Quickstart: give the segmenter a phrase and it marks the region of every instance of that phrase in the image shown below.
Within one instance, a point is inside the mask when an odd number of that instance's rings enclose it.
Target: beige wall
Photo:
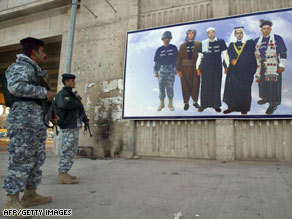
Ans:
[[[292,7],[292,2],[288,0],[215,0],[127,0],[123,1],[115,0],[110,1],[116,12],[103,0],[82,0],[78,10],[73,54],[72,71],[77,77],[77,89],[83,98],[83,102],[88,113],[94,137],[90,139],[87,135],[80,134],[80,145],[88,145],[93,146],[95,155],[102,156],[107,153],[117,157],[121,154],[129,156],[133,155],[133,150],[139,156],[153,156],[231,160],[235,159],[242,160],[273,160],[292,161],[291,136],[291,120],[275,121],[238,121],[230,120],[186,121],[121,121],[123,82],[123,74],[126,32],[130,30],[204,19],[227,16],[236,14],[288,7]],[[57,0],[39,1],[17,6],[14,10],[20,10],[23,15],[17,18],[15,14],[9,18],[9,9],[2,11],[9,6],[8,1],[0,0],[0,48],[18,43],[21,38],[28,36],[43,38],[58,35],[62,36],[60,67],[59,72],[63,73],[67,41],[68,22],[70,13],[70,5],[63,5],[53,8],[52,4],[62,2]],[[42,9],[37,13],[29,13],[29,7],[36,4]],[[58,89],[62,87],[61,80],[59,76]],[[85,8],[90,8],[94,15]],[[48,2],[52,3],[48,7]],[[1,18],[6,20],[1,22]]]

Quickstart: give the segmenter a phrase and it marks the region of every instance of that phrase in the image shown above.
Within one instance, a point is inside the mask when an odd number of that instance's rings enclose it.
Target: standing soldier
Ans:
[[[175,69],[177,61],[177,57],[178,53],[177,48],[175,45],[170,44],[170,40],[172,39],[172,35],[170,31],[165,31],[162,36],[162,40],[164,45],[158,48],[156,51],[154,59],[155,64],[154,69],[154,75],[158,78],[159,88],[159,92],[160,104],[157,110],[157,111],[161,111],[164,107],[165,89],[167,90],[167,94],[169,101],[169,102],[168,106],[171,111],[174,111],[173,101],[174,93],[173,89],[176,71],[175,73]]]
[[[261,20],[260,28],[263,35],[255,40],[256,45],[255,52],[257,60],[257,66],[256,77],[259,87],[259,95],[262,99],[258,101],[259,106],[269,102],[269,106],[265,114],[272,114],[277,108],[277,106],[281,104],[282,86],[282,73],[285,69],[285,65],[287,57],[287,49],[283,40],[281,36],[272,34],[271,33],[272,22],[267,20]]]
[[[201,89],[201,106],[198,111],[202,112],[209,107],[214,108],[216,112],[221,112],[221,92],[222,70],[222,61],[221,54],[223,54],[223,57],[226,64],[227,68],[229,67],[229,58],[227,52],[227,47],[224,40],[216,38],[215,30],[213,27],[209,27],[207,30],[208,39],[202,41],[202,44],[196,66],[198,74],[202,74]]]
[[[201,42],[194,40],[196,35],[196,30],[188,30],[186,33],[186,38],[184,43],[180,47],[178,57],[177,71],[178,71],[181,78],[182,91],[184,103],[184,110],[189,110],[189,100],[191,96],[193,100],[193,105],[196,109],[200,107],[198,103],[197,104],[200,84],[200,76],[196,72],[196,63],[198,56],[198,52],[200,48]]]
[[[44,123],[44,113],[42,107],[42,102],[46,99],[50,101],[53,99],[53,94],[44,87],[39,85],[39,76],[41,73],[40,63],[43,63],[47,56],[44,51],[44,41],[29,37],[19,41],[21,42],[24,54],[17,55],[17,60],[9,67],[5,73],[8,91],[12,94],[13,99],[13,103],[7,118],[7,129],[10,139],[8,147],[9,157],[8,167],[3,187],[6,191],[8,201],[4,205],[4,209],[20,209],[31,206],[48,203],[52,200],[51,196],[42,196],[36,193],[37,186],[41,183],[42,173],[40,169],[44,162],[46,157],[45,149],[46,135],[46,127]],[[19,198],[19,192],[25,192],[20,203]]]
[[[62,81],[64,85],[63,90],[59,91],[56,97],[56,108],[57,114],[59,118],[58,125],[62,131],[63,137],[63,143],[61,151],[59,166],[58,173],[59,171],[58,182],[61,184],[77,184],[78,182],[77,177],[69,175],[68,172],[71,168],[73,164],[74,158],[78,148],[78,144],[79,130],[81,126],[80,116],[84,113],[84,109],[83,105],[76,95],[72,90],[75,86],[75,75],[66,73],[62,75]]]

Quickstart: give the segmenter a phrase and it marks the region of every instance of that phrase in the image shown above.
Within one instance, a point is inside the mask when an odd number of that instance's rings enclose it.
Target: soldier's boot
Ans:
[[[71,178],[72,179],[77,179],[77,176],[75,176],[68,174]]]
[[[157,107],[157,111],[160,111],[165,107],[164,102],[164,98],[160,99],[160,104],[158,108]]]
[[[71,178],[69,174],[65,173],[59,173],[58,179],[58,183],[61,184],[77,184],[79,183],[77,179],[75,179]]]
[[[26,207],[30,207],[32,206],[46,204],[51,202],[52,201],[52,197],[50,196],[43,196],[37,193],[36,194],[36,189],[25,189],[24,194],[21,200],[22,205]]]
[[[175,110],[173,104],[173,99],[171,99],[173,98],[169,99],[169,103],[168,106],[170,110],[170,111],[174,111]]]
[[[8,209],[14,209],[18,210],[25,209],[23,205],[20,203],[19,198],[19,193],[15,193],[17,194],[8,194],[7,196],[7,200],[5,204],[4,202],[3,210]],[[12,218],[23,219],[30,218],[30,216],[26,216],[18,215],[20,216],[14,215],[16,216],[9,216]]]

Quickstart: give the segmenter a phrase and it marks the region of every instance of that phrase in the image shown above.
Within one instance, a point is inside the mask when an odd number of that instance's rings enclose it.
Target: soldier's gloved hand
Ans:
[[[278,67],[277,72],[280,73],[284,71],[286,69],[282,67]]]
[[[179,71],[178,73],[179,77],[182,77],[182,72]]]
[[[52,101],[54,97],[52,92],[51,91],[47,91],[47,99],[48,101]]]
[[[52,116],[51,122],[54,123],[52,124],[56,126],[59,119],[60,118],[56,115],[54,115],[54,117]]]
[[[228,68],[224,68],[224,74],[227,74],[228,70]]]
[[[197,69],[196,72],[197,72],[197,76],[200,76],[202,73],[200,69]]]
[[[159,75],[158,73],[155,73],[155,74],[156,79]]]

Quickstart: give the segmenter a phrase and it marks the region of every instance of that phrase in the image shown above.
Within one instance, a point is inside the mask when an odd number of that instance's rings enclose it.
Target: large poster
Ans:
[[[126,50],[124,76],[124,94],[123,119],[146,119],[229,118],[288,118],[292,116],[292,9],[279,10],[194,22],[128,32]]]

